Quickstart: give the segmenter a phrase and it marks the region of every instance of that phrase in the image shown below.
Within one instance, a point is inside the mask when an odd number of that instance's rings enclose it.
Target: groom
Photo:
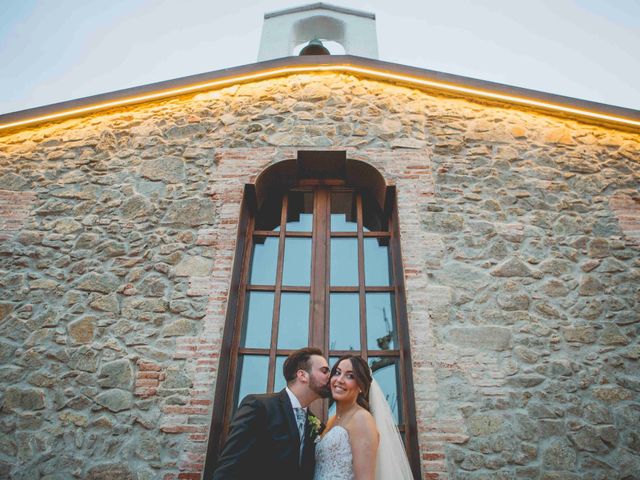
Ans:
[[[309,421],[307,407],[314,400],[329,396],[330,391],[328,386],[330,369],[320,349],[309,347],[295,351],[284,361],[283,372],[288,386],[278,393],[246,396],[240,405],[230,425],[229,432],[225,445],[218,459],[218,464],[213,476],[213,480],[245,480],[261,478],[277,478],[281,480],[311,480],[314,474],[315,462],[315,444],[313,439],[318,433]]]

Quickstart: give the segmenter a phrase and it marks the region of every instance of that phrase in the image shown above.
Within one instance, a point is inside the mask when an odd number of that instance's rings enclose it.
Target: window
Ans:
[[[236,266],[237,288],[232,285],[235,298],[230,297],[223,352],[221,360],[205,476],[212,474],[214,458],[226,434],[226,428],[237,405],[246,394],[279,391],[285,386],[281,365],[292,350],[310,345],[319,347],[328,355],[331,366],[342,355],[355,352],[365,358],[386,395],[406,442],[414,470],[419,473],[415,421],[398,232],[394,202],[395,192],[392,187],[386,187],[379,173],[363,162],[347,161],[344,152],[301,152],[298,160],[274,165],[259,178],[255,186],[247,186],[239,234]],[[328,401],[320,401],[311,408],[325,419],[332,412]]]

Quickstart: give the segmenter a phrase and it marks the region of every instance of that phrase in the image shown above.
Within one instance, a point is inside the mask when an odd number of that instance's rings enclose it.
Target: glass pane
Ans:
[[[363,231],[367,232],[370,231],[387,231],[388,229],[386,218],[378,203],[372,195],[365,191],[362,193],[363,205]]]
[[[364,257],[365,285],[370,286],[389,286],[391,277],[391,268],[389,251],[387,238],[364,238]]]
[[[253,355],[245,355],[239,357],[238,371],[240,372],[240,381],[236,401],[236,406],[238,406],[243,398],[248,394],[265,393],[267,388],[267,383],[269,356]]]
[[[331,238],[330,267],[330,286],[358,286],[358,261],[357,238]]]
[[[313,192],[290,192],[288,197],[287,216],[286,231],[303,231],[308,232],[312,231],[313,219]]]
[[[286,381],[283,374],[283,366],[285,361],[287,357],[285,356],[276,356],[275,370],[274,387],[274,392],[278,392],[285,388],[286,384]]]
[[[340,357],[336,356],[330,356],[329,359],[329,364],[330,368],[333,368],[334,365],[337,364],[338,361]]]
[[[285,239],[284,263],[283,268],[283,277],[282,281],[283,285],[292,286],[310,286],[311,262],[311,248],[312,242],[311,238],[288,238]]]
[[[309,318],[309,302],[310,298],[309,294],[303,293],[282,293],[281,297],[280,314],[280,318],[278,330],[278,349],[296,349],[304,347],[308,345],[309,336],[308,332]]]
[[[329,418],[335,414],[336,407],[335,402],[331,396],[329,398],[328,414],[328,418]],[[339,357],[333,356],[329,358],[329,364],[331,368],[336,364],[337,364]]]
[[[255,229],[258,230],[279,231],[280,229],[282,202],[282,197],[275,195],[268,195],[259,210],[255,222]]]
[[[278,250],[278,243],[279,239],[276,237],[254,237],[254,241],[251,264],[250,280],[250,284],[257,285],[275,285]]]
[[[352,293],[332,293],[330,296],[330,350],[360,350],[360,330],[359,303],[358,294]]]
[[[397,344],[397,339],[394,298],[392,293],[366,293],[366,300],[367,336],[367,345],[369,350],[384,350],[395,349]]]
[[[270,348],[271,327],[273,312],[274,294],[271,292],[259,292],[253,291],[248,293],[246,300],[245,311],[244,330],[241,342],[241,346],[251,348]]]
[[[369,357],[368,361],[373,373],[373,375],[383,391],[391,409],[398,425],[402,420],[400,389],[398,382],[398,362],[396,357]]]
[[[356,194],[353,192],[333,192],[331,195],[331,231],[350,232],[357,232],[357,219]]]

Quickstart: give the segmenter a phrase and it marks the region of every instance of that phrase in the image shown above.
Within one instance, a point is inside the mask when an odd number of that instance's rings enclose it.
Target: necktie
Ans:
[[[306,413],[303,408],[294,408],[295,416],[301,442],[302,442],[304,435],[304,429],[306,421]]]
[[[302,462],[302,456],[304,445],[304,429],[306,421],[306,413],[303,408],[295,407],[294,410],[298,429],[300,438],[299,461],[299,466]]]

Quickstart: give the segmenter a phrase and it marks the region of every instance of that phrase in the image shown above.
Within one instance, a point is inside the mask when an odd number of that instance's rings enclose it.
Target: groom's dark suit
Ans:
[[[301,463],[299,459],[300,439],[292,407],[286,389],[276,394],[249,395],[243,400],[231,423],[226,443],[219,457],[213,480],[252,480],[260,478],[277,478],[281,480],[299,480],[312,479],[315,466],[315,444],[311,439],[308,419],[305,426],[304,445]]]

